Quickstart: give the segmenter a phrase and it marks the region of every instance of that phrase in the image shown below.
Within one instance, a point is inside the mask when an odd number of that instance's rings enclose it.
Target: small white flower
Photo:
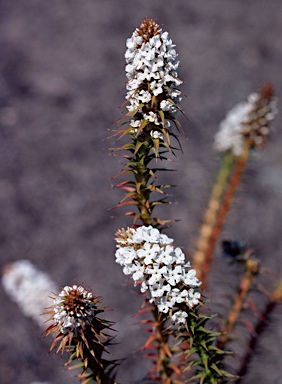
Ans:
[[[144,114],[144,119],[149,121],[157,125],[159,125],[157,114],[151,111],[147,114]]]
[[[130,125],[135,128],[139,128],[142,122],[141,120],[131,120],[131,121]]]
[[[147,103],[150,102],[151,98],[151,96],[150,92],[143,90],[141,90],[141,91],[138,95],[139,100],[143,103]]]
[[[154,60],[155,56],[155,48],[150,45],[152,44],[148,43],[143,43],[139,51],[141,56],[146,60],[146,65],[149,66],[151,61]]]
[[[159,239],[160,244],[167,245],[168,245],[172,244],[174,240],[170,238],[166,235],[164,234],[160,234]]]
[[[149,285],[153,285],[163,280],[162,277],[164,275],[167,273],[167,267],[165,266],[164,265],[161,269],[158,264],[156,266],[156,264],[151,268],[147,267],[146,270],[146,274],[152,275],[151,276],[148,281]]]
[[[150,242],[146,242],[141,249],[139,249],[136,251],[137,255],[139,258],[143,258],[143,261],[145,265],[151,264],[154,260],[155,262],[160,252],[160,246],[157,244],[151,244]]]
[[[137,78],[138,79],[135,78],[131,79],[127,82],[127,90],[130,91],[134,91],[138,89],[141,83],[141,81]],[[129,98],[127,97],[126,97],[127,99]],[[132,95],[131,96],[132,98]]]
[[[163,83],[164,85],[163,81],[158,81],[154,80],[153,82],[152,80],[151,86],[151,90],[152,90],[154,95],[156,96],[160,95],[163,91]]]
[[[127,64],[125,68],[126,73],[127,71],[127,76],[130,80],[133,76],[134,77],[136,71],[135,70],[135,66],[134,66],[131,64]]]
[[[166,265],[170,265],[174,260],[175,257],[174,252],[174,247],[170,245],[167,245],[167,246],[163,248],[161,253],[160,254],[160,262],[161,262]]]
[[[192,307],[199,304],[199,302],[200,296],[201,296],[199,292],[195,292],[193,288],[189,289],[188,294],[189,294],[187,300],[188,300],[188,304]]]
[[[122,266],[127,264],[131,264],[135,257],[136,257],[136,253],[133,247],[131,246],[128,247],[120,248],[116,251],[116,262],[120,264]]]
[[[163,134],[162,136],[161,132],[155,130],[151,130],[153,131],[150,131],[150,134],[153,139],[159,139],[163,140]]]
[[[183,268],[182,266],[178,265],[174,267],[172,267],[171,265],[167,267],[167,273],[164,275],[168,283],[174,286],[181,281],[182,278]]]
[[[129,264],[125,266],[124,265],[123,272],[126,275],[133,275],[131,274],[135,273],[135,269],[133,264]]]
[[[197,287],[201,285],[201,283],[196,277],[196,270],[192,269],[191,268],[188,272],[184,273],[183,278],[183,282],[187,285],[189,285],[193,287]]]
[[[165,80],[166,84],[168,82],[174,83],[176,87],[177,86],[178,86],[182,84],[183,82],[176,77],[176,75],[173,75],[169,73],[168,72],[165,76]]]
[[[167,100],[163,100],[162,102],[161,100],[160,106],[163,111],[168,111],[173,114],[175,114],[177,111],[177,109],[171,102]]]
[[[77,320],[72,317],[68,316],[65,316],[61,325],[61,332],[65,334],[66,333],[70,331],[72,331],[76,328],[80,327],[82,325]]]
[[[153,73],[156,72],[161,69],[164,65],[164,59],[160,56],[156,57],[155,57],[152,62],[150,68]]]
[[[186,320],[186,319],[188,316],[188,314],[186,312],[182,311],[179,311],[175,312],[172,316],[172,318],[171,316],[173,322],[179,324],[185,324]]]
[[[138,266],[135,271],[132,276],[133,279],[136,283],[139,279],[139,281],[142,281],[144,277],[144,267],[140,266]]]
[[[142,37],[140,36],[136,36],[136,34],[133,34],[132,37],[127,39],[126,44],[127,48],[132,51],[133,51],[138,47],[136,46],[142,44]]]
[[[150,286],[150,290],[152,297],[153,298],[159,298],[164,296],[165,291],[169,290],[169,287],[167,285],[163,285],[161,281],[159,282],[157,282],[151,285]],[[155,300],[151,301],[153,302]]]
[[[157,306],[159,311],[163,313],[168,313],[168,312],[171,308],[172,307],[170,302],[168,301],[166,296],[161,296],[163,297],[159,297],[154,301]]]
[[[175,260],[177,264],[183,264],[185,261],[185,255],[182,250],[178,247],[176,247],[174,252],[175,254]],[[186,265],[190,267],[190,263]]]
[[[145,280],[143,281],[142,281],[140,290],[142,294],[143,293],[146,292],[148,290],[149,286],[146,280]]]

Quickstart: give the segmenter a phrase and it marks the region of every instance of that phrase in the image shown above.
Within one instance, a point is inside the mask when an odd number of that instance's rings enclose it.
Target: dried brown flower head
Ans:
[[[159,26],[153,19],[147,18],[141,23],[141,24],[138,30],[137,31],[138,35],[142,37],[143,38],[143,42],[148,42],[152,37],[157,35],[161,33],[160,32]]]

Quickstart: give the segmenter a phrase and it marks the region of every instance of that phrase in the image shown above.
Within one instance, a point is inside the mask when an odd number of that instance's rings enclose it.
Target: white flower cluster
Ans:
[[[134,117],[131,121],[131,126],[137,130],[144,120],[150,123],[150,126],[154,125],[154,133],[156,129],[169,128],[170,124],[170,120],[177,111],[177,105],[181,100],[181,93],[176,87],[183,83],[177,77],[177,69],[180,63],[176,59],[178,56],[170,39],[167,32],[162,32],[154,21],[150,19],[146,19],[141,25],[140,28],[135,30],[131,38],[127,39],[126,45],[127,49],[125,55],[126,62],[127,64],[125,68],[128,81],[126,87],[128,92],[126,98],[130,104],[127,108]],[[158,138],[163,138],[155,133],[151,137]],[[162,113],[165,118],[161,118]]]
[[[52,299],[48,297],[52,291],[54,292],[57,288],[56,284],[50,278],[47,274],[40,271],[28,260],[20,260],[6,266],[2,278],[2,283],[5,290],[9,296],[21,309],[25,315],[32,318],[40,327],[44,327],[46,319],[42,314],[52,303]]]
[[[246,138],[250,138],[252,141],[251,145],[254,147],[261,145],[264,141],[266,136],[269,135],[269,124],[274,118],[277,112],[277,102],[275,99],[269,100],[265,99],[258,93],[254,93],[249,96],[247,101],[238,104],[233,109],[229,111],[226,117],[220,124],[219,130],[215,136],[215,141],[214,145],[216,150],[220,152],[231,151],[236,156],[240,156],[243,151],[244,142]]]
[[[74,285],[72,286],[65,286],[61,292],[58,296],[58,298],[53,301],[54,305],[55,303],[54,310],[55,315],[53,317],[56,323],[60,325],[60,331],[65,334],[78,328],[83,324],[85,324],[85,321],[89,316],[94,315],[94,311],[91,310],[92,297],[92,293],[86,290],[81,286]]]
[[[118,231],[116,241],[117,241],[116,262],[122,266],[125,275],[131,275],[136,285],[137,283],[141,284],[141,293],[148,291],[150,294],[150,302],[156,304],[160,312],[171,314],[172,321],[179,324],[184,323],[188,312],[184,310],[186,305],[190,308],[198,304],[200,297],[200,293],[194,290],[202,283],[196,278],[196,270],[190,269],[190,263],[185,263],[185,256],[180,248],[175,248],[172,244],[174,240],[160,233],[159,230],[150,226],[142,226],[136,229],[130,228]],[[176,308],[178,310],[173,313]]]

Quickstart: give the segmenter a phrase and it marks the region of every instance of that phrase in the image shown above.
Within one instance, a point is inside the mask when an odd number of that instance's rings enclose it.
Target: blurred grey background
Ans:
[[[183,154],[179,153],[173,165],[177,172],[159,178],[179,185],[171,191],[175,203],[164,216],[179,219],[166,233],[189,254],[194,245],[201,218],[218,165],[218,158],[213,150],[213,137],[226,112],[268,81],[273,82],[277,96],[281,99],[282,19],[282,4],[280,0],[193,1],[137,0],[82,0],[0,0],[0,232],[1,268],[8,263],[20,259],[30,260],[60,285],[76,282],[91,286],[95,295],[104,295],[104,304],[115,310],[109,314],[119,332],[116,341],[120,343],[114,350],[115,356],[130,356],[121,369],[120,380],[125,384],[133,384],[142,378],[148,367],[134,353],[142,344],[146,335],[132,317],[137,312],[141,301],[114,260],[115,245],[114,234],[117,229],[132,223],[128,218],[110,219],[114,212],[107,209],[118,203],[123,193],[110,189],[114,181],[110,179],[122,168],[120,159],[112,157],[103,149],[113,145],[113,140],[105,141],[112,123],[122,116],[119,107],[124,102],[125,88],[124,59],[125,41],[145,17],[154,18],[169,34],[176,46],[181,64],[179,75],[184,82],[181,89],[188,97],[183,100],[182,107],[189,118],[188,122],[182,119],[188,138],[182,137]],[[236,199],[235,206],[224,232],[224,237],[244,239],[255,246],[265,268],[274,272],[270,279],[282,278],[281,262],[282,164],[280,117],[275,120],[273,138],[265,150],[253,156]],[[1,287],[0,344],[0,383],[5,384],[28,384],[38,381],[56,384],[78,382],[61,367],[63,360],[47,354],[50,340],[42,339],[40,329],[12,303]],[[243,383],[282,384],[281,356],[282,352],[282,308],[278,307],[274,312]],[[211,278],[210,289],[220,286],[223,274],[215,273]],[[220,270],[222,262],[219,251],[215,263]],[[221,300],[219,295],[210,300]]]

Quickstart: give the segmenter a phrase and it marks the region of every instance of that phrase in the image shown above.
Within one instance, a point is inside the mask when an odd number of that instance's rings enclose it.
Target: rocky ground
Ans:
[[[125,41],[145,17],[154,18],[170,35],[177,47],[181,64],[179,75],[185,82],[181,89],[189,96],[183,100],[182,106],[189,118],[189,122],[183,121],[189,139],[182,138],[183,151],[172,166],[179,171],[169,175],[178,186],[173,191],[173,199],[178,203],[170,209],[169,215],[181,220],[166,232],[188,251],[192,249],[202,213],[218,164],[212,145],[214,135],[227,110],[269,81],[273,83],[278,97],[282,98],[281,72],[282,50],[282,4],[280,0],[193,1],[137,0],[80,1],[70,0],[0,0],[0,228],[1,268],[15,260],[28,259],[62,285],[77,281],[93,287],[95,294],[104,296],[104,303],[115,310],[110,316],[117,324],[119,346],[113,352],[119,356],[129,356],[121,371],[120,380],[126,384],[137,383],[143,376],[147,366],[134,354],[145,338],[132,316],[139,308],[140,298],[132,292],[120,268],[114,261],[115,242],[112,237],[117,229],[131,223],[127,218],[110,219],[113,212],[108,210],[122,198],[120,192],[111,189],[111,177],[119,172],[121,164],[118,158],[110,157],[104,148],[114,144],[105,140],[112,122],[121,116],[120,105],[124,102],[125,88],[124,59]],[[274,272],[270,279],[282,278],[281,260],[282,136],[279,115],[274,124],[275,134],[267,149],[253,157],[237,197],[234,211],[231,215],[223,236],[243,239],[255,246],[265,268]],[[28,384],[41,381],[53,384],[78,382],[63,370],[61,360],[47,355],[49,342],[42,339],[40,329],[11,302],[1,286],[0,347],[0,380],[2,384]],[[282,384],[282,370],[280,360],[282,352],[282,306],[274,311],[243,383]],[[222,286],[222,273],[215,273],[211,279],[210,290]],[[216,264],[220,271],[222,262],[219,255]]]

